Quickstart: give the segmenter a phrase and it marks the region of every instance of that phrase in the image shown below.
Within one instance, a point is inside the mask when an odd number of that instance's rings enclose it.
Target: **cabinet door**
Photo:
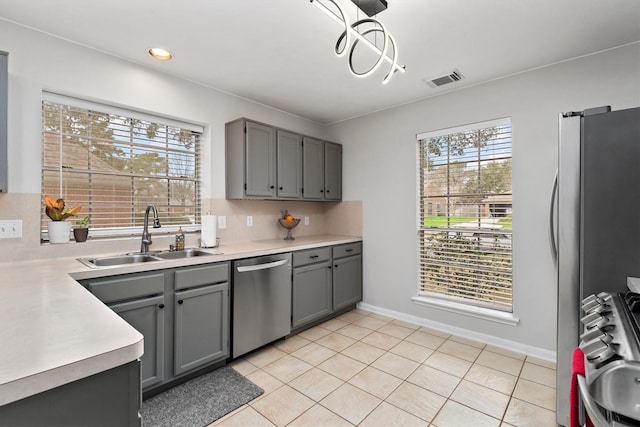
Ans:
[[[357,255],[336,260],[333,261],[333,309],[335,310],[352,305],[362,300],[362,260],[361,255]]]
[[[302,186],[302,136],[279,130],[277,132],[277,198],[300,198]]]
[[[292,329],[325,316],[332,312],[331,262],[326,262],[293,269],[292,294]]]
[[[312,138],[304,137],[303,140],[303,198],[320,200],[324,198],[324,142]]]
[[[326,200],[342,200],[342,145],[325,142],[325,175],[324,173],[325,192],[324,196]]]
[[[108,306],[144,336],[144,353],[141,359],[141,383],[143,389],[163,381],[164,363],[164,295],[148,298]]]
[[[224,283],[175,293],[174,346],[174,375],[178,375],[211,362],[225,359],[228,355],[228,283]]]
[[[276,147],[275,133],[275,129],[267,126],[250,122],[246,122],[246,163],[245,167],[246,175],[246,188],[245,192],[246,196],[252,196],[266,198],[271,198],[275,196]]]
[[[8,54],[4,52],[0,52],[0,192],[8,192],[8,137],[7,128],[8,118],[7,114],[8,108]]]

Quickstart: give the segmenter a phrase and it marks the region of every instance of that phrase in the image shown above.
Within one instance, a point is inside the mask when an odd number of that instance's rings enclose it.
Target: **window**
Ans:
[[[512,305],[512,140],[510,119],[498,120],[418,135],[418,182],[419,254],[418,295],[509,312]],[[431,208],[435,204],[435,214]]]
[[[202,131],[201,127],[151,115],[88,102],[45,92],[42,104],[42,148],[42,193],[63,198],[69,207],[79,204],[83,206],[78,216],[91,215],[91,237],[138,234],[141,230],[146,206],[152,204],[158,208],[161,223],[166,232],[172,232],[180,226],[187,231],[198,230],[200,222],[200,183],[199,138]],[[42,213],[42,239],[47,240],[45,224],[48,218]]]

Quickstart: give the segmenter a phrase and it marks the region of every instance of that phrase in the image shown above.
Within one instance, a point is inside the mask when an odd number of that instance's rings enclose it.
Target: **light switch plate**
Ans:
[[[304,218],[304,225],[309,225],[309,218],[310,217],[306,216]]]
[[[22,220],[0,220],[0,238],[22,238]]]
[[[246,219],[247,227],[252,227],[253,225],[253,216],[247,216]]]
[[[218,229],[226,229],[227,225],[226,218],[226,216],[219,216],[217,217],[218,221]]]

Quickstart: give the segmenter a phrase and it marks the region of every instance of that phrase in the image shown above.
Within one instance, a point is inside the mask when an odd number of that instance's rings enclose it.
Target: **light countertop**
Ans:
[[[360,241],[360,237],[323,235],[299,237],[292,241],[276,239],[270,240],[235,242],[216,248],[224,254],[176,260],[170,260],[90,269],[72,257],[4,263],[0,263],[0,338],[0,406],[127,363],[143,355],[143,336],[85,289],[77,280],[230,260]]]

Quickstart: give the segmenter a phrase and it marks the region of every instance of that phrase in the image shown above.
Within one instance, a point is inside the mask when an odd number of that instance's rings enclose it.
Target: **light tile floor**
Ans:
[[[265,390],[264,394],[212,424],[217,427],[246,426],[361,426],[504,427],[514,426],[555,427],[555,364],[492,346],[356,309],[233,362],[231,366]]]

